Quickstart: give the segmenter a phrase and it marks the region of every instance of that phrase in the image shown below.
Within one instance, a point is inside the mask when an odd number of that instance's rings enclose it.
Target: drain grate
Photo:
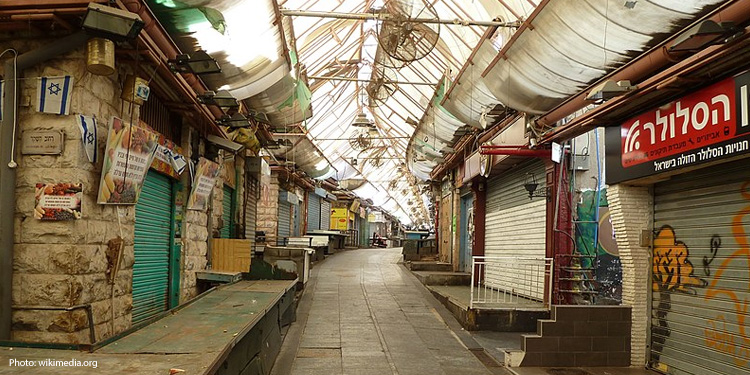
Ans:
[[[580,369],[574,369],[556,368],[552,368],[554,369],[549,369],[547,370],[547,374],[552,375],[593,375],[593,374],[587,371]]]

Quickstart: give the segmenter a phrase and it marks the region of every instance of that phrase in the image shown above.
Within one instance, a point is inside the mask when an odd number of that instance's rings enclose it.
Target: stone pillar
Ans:
[[[87,73],[83,48],[23,72],[19,88],[18,136],[16,151],[20,148],[21,134],[30,131],[61,131],[64,135],[64,152],[60,155],[15,155],[18,163],[16,193],[14,250],[12,340],[40,342],[84,344],[89,342],[89,323],[84,309],[77,309],[71,312],[35,310],[34,306],[68,307],[91,304],[96,340],[101,340],[131,327],[134,220],[134,207],[98,205],[96,201],[110,118],[116,116],[138,123],[139,106],[132,106],[132,112],[121,113],[120,85],[125,73],[122,66],[119,72],[110,76],[98,76]],[[81,219],[66,221],[41,221],[34,217],[36,183],[81,183],[83,187]],[[32,77],[71,75],[74,79],[71,97],[70,115],[57,115],[37,112],[36,103],[37,80]],[[82,146],[81,136],[74,113],[96,116],[97,122],[98,147],[99,157],[97,163],[89,163]],[[124,252],[114,285],[108,283],[106,273],[108,266],[106,254],[108,241],[122,235],[125,242]],[[19,40],[14,47],[21,53],[51,41]]]
[[[644,366],[647,360],[648,344],[647,340],[648,324],[649,276],[651,271],[649,247],[641,247],[641,234],[643,230],[651,231],[653,224],[653,196],[648,187],[637,187],[621,184],[610,186],[607,191],[612,223],[614,230],[622,264],[622,304],[632,308],[631,347],[631,366]]]
[[[270,175],[261,175],[260,186],[261,192],[257,207],[256,230],[265,232],[266,240],[267,244],[275,245],[277,237],[278,213],[279,182],[277,172]]]

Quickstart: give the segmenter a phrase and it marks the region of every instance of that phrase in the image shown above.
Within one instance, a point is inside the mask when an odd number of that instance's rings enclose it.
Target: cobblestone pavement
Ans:
[[[296,324],[299,334],[295,341],[293,332],[288,337],[273,372],[290,371],[292,375],[335,374],[360,375],[407,374],[490,374],[486,367],[464,346],[433,306],[432,296],[425,292],[423,286],[399,263],[401,249],[366,249],[343,252],[332,256],[314,269],[314,279],[300,305],[300,318]],[[297,346],[293,362],[280,365],[286,349],[288,361],[292,356],[288,346]],[[309,298],[305,307],[305,298]]]

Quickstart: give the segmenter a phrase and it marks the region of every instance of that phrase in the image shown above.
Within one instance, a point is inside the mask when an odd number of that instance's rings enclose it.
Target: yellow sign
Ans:
[[[330,229],[335,230],[348,230],[348,220],[349,212],[347,208],[336,208],[331,211]]]

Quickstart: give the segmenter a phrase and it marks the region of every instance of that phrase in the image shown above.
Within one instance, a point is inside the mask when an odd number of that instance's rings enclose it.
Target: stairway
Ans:
[[[553,306],[551,319],[541,319],[537,321],[537,333],[521,335],[521,350],[507,350],[505,354],[506,367],[602,367],[621,367],[630,365],[630,352],[631,308],[627,306]]]

